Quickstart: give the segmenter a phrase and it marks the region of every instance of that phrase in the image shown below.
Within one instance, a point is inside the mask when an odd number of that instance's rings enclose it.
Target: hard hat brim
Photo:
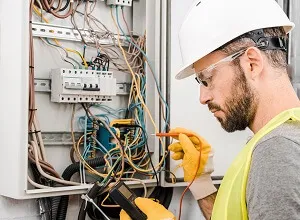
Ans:
[[[190,66],[184,67],[181,69],[180,70],[178,74],[176,74],[175,78],[178,80],[180,80],[188,77],[194,74],[194,72],[193,65],[188,65]]]

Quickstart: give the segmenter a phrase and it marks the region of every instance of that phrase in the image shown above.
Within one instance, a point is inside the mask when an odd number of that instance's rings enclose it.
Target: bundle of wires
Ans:
[[[113,173],[112,167],[122,168],[116,173],[119,178],[123,176],[125,160],[126,157],[126,162],[132,169],[130,177],[134,176],[136,172],[141,173],[145,175],[152,176],[159,170],[163,162],[163,158],[155,169],[154,167],[149,168],[150,162],[150,152],[145,153],[147,145],[147,137],[145,131],[145,107],[147,110],[149,115],[151,115],[145,103],[146,77],[144,72],[143,55],[138,51],[136,47],[140,48],[144,48],[145,44],[145,37],[141,37],[135,41],[136,45],[130,45],[127,54],[130,60],[132,67],[136,72],[135,81],[132,85],[127,112],[127,117],[131,117],[134,118],[136,127],[130,129],[128,128],[130,134],[123,135],[124,141],[121,143],[113,133],[114,139],[118,141],[117,148],[107,153],[105,152],[106,158],[109,158],[109,163],[107,163],[108,173],[102,174],[84,164],[85,157],[81,153],[79,149],[82,144],[86,146],[86,135],[80,138],[73,148],[77,156],[89,173],[104,178],[106,178]],[[51,165],[46,162],[44,146],[38,126],[35,111],[34,93],[33,48],[32,35],[31,39],[30,71],[31,75],[30,80],[30,99],[29,122],[29,128],[33,137],[33,143],[30,141],[29,153],[31,161],[38,166],[41,164],[49,171],[53,171],[49,177],[49,173],[45,173],[41,172],[43,176],[55,182],[67,185],[77,185],[81,183],[71,182],[73,181],[65,181],[56,173]],[[36,7],[35,2],[40,8],[45,8],[49,9],[48,5],[53,6],[54,1],[46,3],[38,0],[31,0],[30,17],[31,20],[33,9],[46,22],[48,22],[42,15]],[[109,57],[103,53],[98,56],[101,61],[100,66],[106,69],[109,69]],[[63,49],[66,53],[66,58],[71,60],[67,53],[70,49],[64,49],[56,39],[55,41],[56,45],[51,43],[48,39],[44,39],[46,44]],[[113,156],[122,158],[117,162],[121,162],[119,165],[111,163],[113,160]],[[109,126],[105,126],[105,122],[101,119],[97,118],[96,122],[109,129]],[[39,188],[44,188],[45,186],[36,184],[32,181],[29,181],[35,186]],[[86,13],[85,16],[92,16]],[[123,58],[127,61],[127,56]],[[92,117],[91,112],[88,117]],[[76,7],[80,4],[80,0]],[[55,11],[58,7],[55,9],[51,9]],[[151,116],[153,124],[155,125]],[[87,1],[86,6],[89,4]],[[33,123],[35,119],[36,123]],[[126,174],[128,177],[129,173]],[[73,61],[78,64],[78,62]]]
[[[117,136],[109,125],[108,118],[103,118],[92,114],[90,106],[82,105],[86,112],[85,125],[85,129],[84,134],[76,144],[74,141],[74,151],[77,158],[86,168],[89,173],[95,175],[99,178],[107,178],[107,175],[114,172],[114,178],[121,178],[125,177],[134,178],[136,174],[140,174],[151,177],[151,176],[156,175],[155,169],[152,163],[151,157],[147,142],[147,135],[144,128],[144,124],[140,125],[137,123],[132,124],[116,123],[112,126],[122,131],[121,135]],[[105,168],[101,173],[87,165],[85,161],[87,152],[92,148],[99,150],[104,154],[104,158],[106,162]],[[105,128],[116,143],[115,147],[109,150],[93,134],[93,130],[87,130],[91,128],[90,122],[104,128]],[[116,160],[120,161],[125,164],[126,162],[126,168],[123,164],[121,167],[114,164]],[[73,108],[72,120],[74,121],[75,108]],[[112,167],[118,167],[113,171]],[[94,140],[98,145],[93,144]],[[83,120],[82,116],[79,121]],[[135,121],[139,122],[140,118]],[[142,118],[142,122],[146,119]],[[73,132],[73,124],[72,126],[72,134]],[[148,168],[151,164],[152,168]],[[143,114],[139,114],[140,117]]]
[[[34,69],[35,67],[34,56],[34,49],[32,31],[32,19],[33,11],[35,7],[35,2],[38,2],[39,6],[42,3],[37,0],[31,0],[29,10],[29,34],[30,32],[29,41],[30,48],[29,51],[29,106],[28,112],[29,114],[28,127],[29,134],[28,147],[28,156],[32,173],[32,175],[27,175],[28,182],[34,187],[43,189],[55,186],[74,185],[80,185],[80,183],[67,180],[64,180],[56,171],[52,165],[47,162],[44,143],[41,132],[37,115],[36,103],[35,103],[34,80],[35,73]],[[47,220],[52,219],[50,209],[51,211],[50,204],[51,202],[49,198],[45,198],[39,200],[40,207],[43,207],[44,211],[41,218]]]
[[[144,118],[147,115],[153,125],[155,132],[158,132],[158,129],[148,108],[145,102],[146,76],[144,70],[146,60],[150,68],[153,77],[154,77],[157,90],[158,91],[161,103],[165,105],[165,121],[166,121],[163,131],[167,128],[169,117],[169,109],[167,104],[163,97],[158,83],[157,78],[153,71],[149,62],[149,60],[145,52],[145,40],[135,40],[131,35],[131,39],[125,34],[121,27],[118,14],[119,12],[119,7],[115,7],[116,15],[116,20],[113,14],[113,5],[111,8],[111,16],[114,24],[117,30],[117,39],[118,45],[122,53],[125,60],[127,66],[132,77],[132,82],[130,95],[129,102],[129,109],[135,108],[134,115],[137,120],[139,125],[143,126],[144,121],[139,120],[138,112],[139,114],[138,107],[143,111],[140,111]],[[120,30],[121,30],[127,41],[131,44],[133,49],[138,51],[142,59],[143,63],[142,68],[138,68],[138,72],[131,66],[130,59],[131,58],[125,51],[121,44],[120,37]],[[158,171],[162,168],[164,168],[164,164],[166,156],[168,153],[165,149],[164,143],[160,138],[161,159],[155,167],[156,171]],[[135,167],[133,168],[142,172],[154,172],[151,169],[145,170]],[[124,22],[128,25],[125,19],[124,12],[122,11]],[[131,32],[128,30],[129,34]],[[134,166],[133,164],[130,165]]]
[[[42,177],[49,180],[65,185],[81,185],[78,182],[66,181],[61,178],[51,165],[47,162],[44,144],[42,137],[37,115],[37,110],[35,104],[34,81],[34,50],[33,46],[32,25],[32,13],[35,6],[35,0],[31,0],[30,4],[29,15],[30,40],[29,69],[29,119],[28,123],[29,137],[30,137],[28,145],[28,151],[29,159],[36,167]],[[34,186],[38,188],[46,188],[52,185],[50,184],[46,185],[42,185],[34,181],[28,176],[29,182]]]
[[[64,19],[68,17],[72,14],[74,2],[70,0],[67,0],[63,6],[63,0],[36,0],[40,2],[41,3],[36,5],[39,7],[42,7],[46,12],[50,13],[56,17],[62,19]],[[69,10],[66,13],[64,14],[59,13],[66,10],[67,8]]]
[[[160,140],[161,157],[157,165],[153,165],[146,130],[146,116],[150,119],[156,133],[158,129],[146,103],[147,76],[145,69],[147,64],[154,80],[164,114],[165,124],[163,130],[167,129],[169,118],[169,108],[163,96],[156,76],[146,54],[146,36],[134,38],[130,31],[122,8],[122,16],[128,30],[129,35],[125,34],[120,24],[118,13],[118,7],[116,7],[116,21],[111,7],[112,20],[117,30],[117,36],[96,18],[92,14],[97,1],[79,1],[75,2],[66,0],[64,7],[61,0],[31,0],[30,9],[30,61],[29,65],[30,73],[29,121],[28,125],[31,137],[28,146],[28,153],[34,175],[34,180],[28,175],[28,181],[37,188],[45,188],[66,185],[78,185],[97,180],[101,184],[110,187],[109,182],[117,183],[121,180],[140,181],[140,179],[151,179],[155,178],[158,184],[157,173],[164,171],[164,162],[168,153],[165,149],[164,142]],[[86,113],[83,124],[84,134],[76,141],[74,134],[75,106],[73,106],[71,129],[73,142],[71,157],[73,164],[77,168],[72,170],[80,173],[80,182],[71,181],[71,175],[59,175],[47,161],[43,142],[36,112],[34,92],[34,76],[33,41],[31,27],[33,10],[43,21],[48,22],[42,15],[43,10],[59,18],[65,18],[71,15],[71,21],[74,27],[82,34],[75,21],[75,15],[83,16],[91,37],[95,39],[93,44],[85,42],[85,38],[81,36],[85,46],[91,46],[97,49],[97,57],[89,63],[85,62],[85,57],[75,50],[63,47],[58,40],[42,39],[44,43],[58,50],[63,60],[76,68],[82,68],[82,64],[69,56],[68,51],[79,55],[85,68],[90,68],[101,70],[115,69],[131,73],[132,83],[127,108],[116,111],[100,105],[83,104],[82,107]],[[54,206],[52,216],[55,220],[57,215],[61,219],[65,219],[65,211],[67,206],[68,196],[51,201]],[[97,137],[96,132],[100,127],[106,129],[116,146],[111,149],[106,148]],[[120,123],[110,124],[109,115],[121,119],[132,119],[133,123],[128,124]],[[108,110],[106,115],[94,115],[91,110],[96,107]],[[100,45],[99,40],[110,37],[113,43],[109,45]],[[128,42],[128,48],[122,47],[120,31]],[[100,202],[103,207],[113,207],[106,204],[109,194]],[[78,10],[79,5],[85,3],[84,12]],[[120,136],[116,134],[111,127],[121,130]],[[86,176],[91,176],[94,180],[86,180]],[[68,13],[62,14],[67,8],[69,8]],[[93,159],[99,161],[94,164]],[[121,117],[119,113],[125,113]],[[75,153],[76,159],[72,158]],[[157,191],[156,196],[161,194]],[[117,39],[118,44],[114,44]],[[98,30],[94,30],[95,26]]]

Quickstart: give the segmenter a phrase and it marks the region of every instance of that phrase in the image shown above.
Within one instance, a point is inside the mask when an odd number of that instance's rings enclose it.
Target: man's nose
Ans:
[[[208,103],[210,101],[212,101],[212,96],[210,91],[205,86],[201,85],[200,88],[200,103],[204,105]]]

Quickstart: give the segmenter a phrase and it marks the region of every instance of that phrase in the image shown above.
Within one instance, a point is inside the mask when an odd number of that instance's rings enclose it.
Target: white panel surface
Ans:
[[[28,76],[29,62],[28,58],[29,50],[28,26],[24,25],[24,21],[28,16],[28,0],[18,0],[16,1],[1,1],[0,10],[0,73],[1,78],[0,83],[0,90],[2,106],[0,114],[0,119],[1,125],[0,130],[1,146],[0,161],[1,173],[0,190],[1,194],[19,196],[24,194],[26,180],[27,154],[27,119],[28,115],[27,111],[28,107],[28,85],[23,82],[28,82]],[[17,16],[13,19],[3,16],[9,11],[8,8],[13,8]],[[9,181],[13,179],[15,181]]]

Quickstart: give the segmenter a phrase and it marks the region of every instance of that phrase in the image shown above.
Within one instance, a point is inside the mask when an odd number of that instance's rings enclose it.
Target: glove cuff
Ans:
[[[213,184],[211,177],[209,174],[202,174],[201,176],[194,180],[193,184],[189,187],[190,190],[196,200],[199,200],[204,198],[216,192],[217,190]]]

